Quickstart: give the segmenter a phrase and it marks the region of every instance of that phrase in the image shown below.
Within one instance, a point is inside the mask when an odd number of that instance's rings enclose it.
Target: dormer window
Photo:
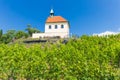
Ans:
[[[51,29],[51,25],[49,25],[49,29]]]
[[[61,25],[62,30],[64,27],[64,25]]]
[[[55,25],[55,29],[59,28],[57,27],[59,26]]]

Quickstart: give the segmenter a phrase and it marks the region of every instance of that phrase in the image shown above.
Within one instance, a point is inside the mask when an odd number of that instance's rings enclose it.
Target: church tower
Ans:
[[[52,8],[50,12],[50,17],[53,17],[54,15],[54,10]]]

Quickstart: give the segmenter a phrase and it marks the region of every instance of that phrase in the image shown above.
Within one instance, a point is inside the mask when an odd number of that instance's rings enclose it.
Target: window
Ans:
[[[51,29],[51,25],[49,25],[49,29]]]
[[[56,30],[58,28],[56,24],[55,27]]]
[[[64,27],[64,25],[61,25],[62,30]]]

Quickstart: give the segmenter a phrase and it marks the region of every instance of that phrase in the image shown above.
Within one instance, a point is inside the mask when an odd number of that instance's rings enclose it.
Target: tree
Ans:
[[[3,32],[1,28],[0,33],[0,43],[2,43],[2,38]]]
[[[9,34],[3,34],[1,39],[2,43],[8,44],[6,43],[9,43],[12,39],[7,35]]]
[[[6,34],[12,39],[15,37],[16,31],[14,30],[8,30]]]
[[[9,30],[4,34],[2,35],[1,39],[2,43],[6,43],[6,44],[12,41],[15,37],[15,32],[17,31],[13,30]]]
[[[29,24],[28,23],[26,30],[28,32],[29,36],[32,36],[33,33],[37,33],[41,32],[41,31],[35,28],[31,28],[33,27]]]
[[[15,37],[16,39],[23,38],[23,37],[26,38],[28,37],[28,34],[23,31],[17,31],[15,35]]]
[[[3,33],[2,28],[0,31],[0,39],[2,37]]]

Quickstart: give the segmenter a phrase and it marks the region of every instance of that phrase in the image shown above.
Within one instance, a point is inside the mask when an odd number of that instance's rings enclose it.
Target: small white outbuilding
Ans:
[[[45,32],[43,33],[34,33],[32,34],[32,38],[38,38],[51,37],[56,37],[65,38],[69,38],[69,30],[70,26],[68,21],[61,16],[54,16],[54,12],[53,9],[51,9],[50,14],[50,15],[47,19],[45,25]]]

